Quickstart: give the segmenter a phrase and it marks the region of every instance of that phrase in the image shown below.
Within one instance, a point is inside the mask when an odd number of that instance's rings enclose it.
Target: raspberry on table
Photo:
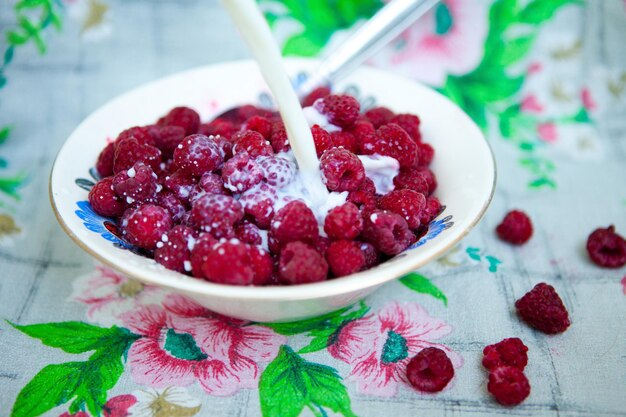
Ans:
[[[170,126],[177,126],[182,127],[185,131],[185,136],[191,135],[197,133],[200,125],[200,118],[197,112],[190,108],[186,107],[176,107],[169,111],[167,115],[161,120],[161,125]]]
[[[126,206],[123,200],[119,198],[113,189],[113,177],[106,177],[96,183],[89,192],[88,199],[93,211],[98,214],[105,217],[119,217],[125,212]]]
[[[238,285],[250,285],[255,284],[260,285],[266,282],[270,278],[272,271],[272,260],[268,253],[256,247],[239,242],[235,240],[217,243],[207,255],[202,267],[205,278],[210,281],[221,284]]]
[[[245,214],[251,217],[261,229],[269,229],[270,225],[270,222],[274,215],[274,205],[278,198],[275,188],[265,183],[259,183],[254,187],[246,191],[240,195],[239,201],[244,208]]]
[[[263,180],[263,172],[256,161],[252,159],[248,153],[244,151],[236,154],[223,165],[222,170],[222,177],[225,188],[233,192],[242,193],[250,189]]]
[[[332,148],[332,142],[330,134],[320,126],[316,124],[311,127],[311,131],[318,158],[322,156],[325,151]]]
[[[320,160],[320,168],[322,175],[322,179],[329,190],[336,191],[356,191],[366,178],[365,170],[361,161],[356,155],[344,149],[338,148],[325,151]]]
[[[112,184],[116,194],[129,204],[136,202],[155,202],[157,191],[160,186],[157,183],[157,177],[153,170],[142,162],[138,162],[127,170],[123,170],[114,175]]]
[[[554,287],[545,283],[539,283],[515,303],[518,315],[530,326],[547,334],[555,334],[563,332],[569,327],[570,323],[568,312],[566,308]]]
[[[272,130],[272,122],[265,117],[257,115],[250,117],[243,125],[242,128],[243,131],[250,130],[255,131],[261,134],[264,139],[269,140],[271,136]]]
[[[336,240],[338,241],[331,242],[325,254],[330,270],[335,277],[340,277],[352,274],[360,271],[364,268],[366,260],[364,255],[360,248],[360,244],[361,243],[349,240]]]
[[[182,141],[185,137],[185,128],[178,126],[155,126],[152,131],[155,144],[156,147],[161,150],[164,159],[171,158],[176,148]]]
[[[403,113],[405,114],[396,114],[389,122],[394,123],[398,125],[408,133],[409,135],[416,143],[421,141],[420,124],[420,119],[415,115]]]
[[[365,112],[364,115],[376,130],[381,126],[391,122],[395,115],[395,113],[389,109],[385,107],[375,107]]]
[[[188,242],[188,247],[191,252],[190,256],[191,270],[193,276],[199,278],[204,278],[204,273],[202,268],[206,260],[214,245],[219,242],[209,233],[201,233],[197,239],[190,239]]]
[[[265,179],[268,184],[279,188],[283,187],[292,182],[296,175],[297,169],[295,163],[283,157],[277,156],[268,156],[270,157],[259,158],[257,161]]]
[[[347,95],[334,95],[332,94],[319,99],[312,105],[315,109],[326,116],[331,124],[344,128],[348,128],[355,122],[359,115],[360,109],[360,104],[354,97]]]
[[[593,231],[587,239],[586,248],[590,258],[597,266],[608,268],[618,268],[626,265],[626,240],[615,231],[615,227],[612,225],[607,228],[599,228]]]
[[[234,234],[234,225],[244,218],[244,211],[242,205],[236,200],[230,196],[214,194],[206,194],[195,201],[191,209],[191,222],[200,230],[211,233],[215,238],[231,238]]]
[[[270,156],[274,154],[274,152],[270,142],[265,139],[262,134],[253,130],[249,130],[237,134],[232,138],[236,140],[232,150],[235,155],[242,152],[247,152],[251,158],[257,158],[261,156]]]
[[[533,228],[531,220],[526,213],[518,210],[513,210],[508,212],[500,224],[496,228],[496,232],[499,238],[502,240],[512,244],[519,245],[526,243],[531,237],[533,233]]]
[[[302,107],[308,107],[313,105],[318,99],[323,98],[331,94],[330,88],[322,86],[315,89],[306,96],[302,101]]]
[[[441,391],[447,386],[454,376],[454,368],[451,361],[443,350],[435,347],[428,347],[423,349],[408,362],[406,373],[407,377],[412,386],[419,391],[432,393]]]
[[[403,217],[406,221],[410,229],[416,229],[420,226],[421,222],[420,220],[426,205],[426,199],[422,193],[406,189],[402,190],[394,190],[382,197],[378,202],[378,207],[385,210],[395,213]]]
[[[186,171],[179,170],[169,175],[165,176],[163,183],[164,188],[173,193],[176,198],[185,203],[189,202],[192,191],[196,185],[194,178]]]
[[[286,244],[281,251],[278,271],[281,279],[290,284],[302,284],[316,282],[326,280],[328,273],[328,264],[322,255],[314,248],[300,241],[295,241]]]
[[[161,241],[157,242],[154,257],[155,261],[169,269],[182,273],[191,272],[191,266],[190,259],[191,253],[189,247],[189,240],[193,238],[194,230],[184,225],[179,225],[174,227],[161,237]]]
[[[366,155],[371,155],[376,154],[388,156],[398,160],[401,168],[411,168],[415,166],[418,159],[418,149],[417,145],[403,129],[396,124],[390,123],[379,127],[375,135],[366,136],[363,143],[360,143],[361,152]]]
[[[156,204],[161,207],[165,208],[169,213],[175,223],[179,223],[182,219],[186,212],[186,208],[180,200],[172,193],[166,190],[163,190],[157,194],[156,200]]]
[[[297,241],[314,242],[319,234],[317,221],[312,211],[306,204],[299,200],[295,200],[288,203],[275,214],[271,222],[269,236],[276,241],[280,248],[290,242]]]
[[[349,202],[330,210],[327,215],[324,222],[324,231],[330,239],[337,240],[352,240],[356,238],[363,229],[363,220],[360,212],[357,206]]]
[[[493,395],[497,402],[506,406],[512,406],[517,405],[524,401],[530,393],[530,385],[528,380],[524,373],[516,367],[508,366],[500,366],[491,370],[489,374],[489,380],[487,388],[489,392]]]
[[[170,230],[173,226],[171,218],[166,209],[152,204],[146,204],[136,208],[127,209],[121,219],[120,224],[123,237],[131,244],[147,250],[152,250],[156,248],[156,244],[160,241],[162,236]]]
[[[364,229],[362,233],[363,239],[372,244],[379,251],[387,255],[395,255],[401,252],[409,246],[415,241],[415,235],[410,231],[406,221],[398,214],[382,210],[375,210],[364,218]]]
[[[523,370],[527,364],[528,360],[528,354],[527,356],[528,347],[518,338],[506,338],[499,342],[498,343],[486,346],[483,350],[483,356],[482,363],[484,367],[490,370],[502,366],[511,366]]]
[[[113,167],[115,155],[115,143],[108,143],[105,147],[100,153],[97,160],[95,167],[97,171],[101,178],[107,177],[113,175]]]
[[[118,142],[115,148],[115,153],[113,165],[113,172],[116,173],[131,168],[136,162],[142,162],[150,166],[153,170],[157,170],[162,160],[161,155],[161,151],[157,148],[153,146],[141,144],[138,140],[133,137],[129,137]]]
[[[181,170],[186,172],[192,176],[199,177],[207,171],[213,171],[217,169],[222,165],[224,156],[221,150],[213,139],[201,134],[194,134],[184,138],[178,145],[174,152],[173,157],[175,165]]]

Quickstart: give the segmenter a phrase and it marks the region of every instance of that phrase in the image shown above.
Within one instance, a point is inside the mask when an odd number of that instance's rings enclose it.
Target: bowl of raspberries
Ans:
[[[307,185],[294,157],[285,125],[254,62],[239,61],[194,69],[149,83],[109,102],[84,120],[65,142],[56,159],[50,181],[51,202],[60,224],[77,244],[100,261],[145,284],[161,286],[188,295],[211,310],[234,317],[258,321],[288,321],[322,314],[358,301],[382,285],[435,259],[456,244],[481,219],[492,197],[496,178],[494,158],[479,128],[458,107],[432,89],[390,73],[363,67],[330,88],[318,88],[301,101],[313,137],[322,181],[329,193],[322,203],[313,205],[307,196]],[[315,60],[286,60],[287,69],[299,78],[317,68]]]

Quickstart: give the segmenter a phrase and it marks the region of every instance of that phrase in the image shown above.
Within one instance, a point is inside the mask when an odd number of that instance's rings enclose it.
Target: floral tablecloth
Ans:
[[[216,315],[181,296],[140,284],[96,264],[64,235],[54,219],[47,197],[47,177],[55,154],[72,129],[97,106],[134,86],[182,69],[249,56],[224,11],[216,1],[18,0],[0,5],[0,23],[3,33],[0,77],[0,319],[0,416],[24,417],[47,416],[313,416],[478,416],[503,414],[537,416],[626,416],[626,268],[607,270],[591,264],[583,247],[590,231],[613,223],[622,234],[626,233],[626,4],[621,0],[445,0],[370,62],[424,82],[452,98],[483,128],[497,157],[499,178],[495,198],[484,220],[463,242],[437,261],[387,286],[359,304],[319,318],[288,324],[254,324]],[[285,55],[319,55],[329,50],[381,5],[378,0],[260,1]],[[529,347],[528,377],[533,390],[522,406],[500,407],[486,392],[486,374],[480,364],[483,347],[507,337],[520,337]],[[554,285],[570,311],[572,325],[563,335],[547,336],[530,329],[515,316],[513,302],[539,281]],[[445,349],[455,366],[455,379],[437,395],[419,394],[406,383],[404,372],[408,359],[428,345]],[[526,246],[514,247],[496,240],[493,228],[512,207],[527,211],[535,224],[535,234]]]

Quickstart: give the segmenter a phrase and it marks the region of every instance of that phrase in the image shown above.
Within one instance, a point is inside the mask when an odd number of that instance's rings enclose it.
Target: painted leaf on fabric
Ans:
[[[428,294],[440,300],[447,306],[448,302],[447,298],[444,293],[427,278],[420,274],[416,273],[410,273],[399,279],[399,281],[408,288],[414,291],[419,293]]]
[[[522,23],[537,25],[542,23],[552,18],[556,11],[563,6],[572,3],[583,3],[583,0],[534,0],[529,3],[520,11],[518,20]]]
[[[1,128],[0,129],[0,144],[4,143],[8,138],[11,132],[11,127],[9,126],[5,126]]]
[[[351,409],[350,399],[340,377],[334,368],[321,364],[305,361],[288,346],[283,345],[277,357],[268,366],[261,376],[259,384],[259,390],[262,416],[267,417],[298,417],[306,406],[317,415],[325,415],[324,409],[326,408],[346,416],[355,416]]]

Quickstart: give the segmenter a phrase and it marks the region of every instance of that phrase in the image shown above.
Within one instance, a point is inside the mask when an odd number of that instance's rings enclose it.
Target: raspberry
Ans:
[[[220,119],[218,118],[207,124],[202,124],[199,129],[199,133],[208,136],[214,135],[215,136],[220,136],[229,139],[239,130],[237,126],[233,123],[229,121]]]
[[[263,229],[269,229],[270,225],[270,222],[274,215],[274,204],[278,197],[275,189],[265,183],[261,183],[256,186],[246,191],[240,196],[239,201],[244,208],[246,215],[252,217],[258,226]]]
[[[396,189],[409,189],[423,194],[426,196],[430,194],[428,180],[425,173],[421,171],[409,169],[402,169],[399,173],[393,180]]]
[[[313,105],[314,108],[326,116],[331,124],[344,128],[347,128],[354,124],[359,115],[360,109],[360,103],[354,98],[347,95],[329,95],[317,100]]]
[[[569,327],[570,323],[568,312],[561,299],[553,287],[545,283],[539,283],[515,303],[518,315],[529,325],[547,334],[554,334],[563,332]]]
[[[429,196],[426,200],[426,204],[424,209],[421,214],[420,219],[420,223],[424,226],[428,226],[432,220],[434,220],[441,212],[443,208],[439,200],[435,197]]]
[[[496,228],[497,235],[502,240],[516,245],[520,245],[527,242],[531,238],[533,231],[533,227],[530,219],[523,211],[513,210],[506,215],[502,221]]]
[[[193,229],[180,225],[174,227],[161,237],[161,241],[157,242],[154,257],[155,261],[169,269],[182,273],[191,271],[189,243],[190,238],[193,238]]]
[[[356,238],[363,229],[363,221],[358,207],[351,203],[347,203],[334,208],[329,211],[325,219],[324,226],[324,230],[330,239],[337,240],[352,240]]]
[[[323,256],[325,256],[329,246],[330,246],[331,240],[327,237],[322,236],[318,236],[312,243],[312,245],[317,251],[319,253]]]
[[[142,145],[138,140],[133,137],[129,137],[122,140],[116,144],[113,168],[113,172],[116,173],[128,169],[138,162],[142,162],[150,166],[154,170],[158,169],[161,162],[161,153],[158,148],[148,145]]]
[[[442,391],[454,377],[454,368],[451,361],[443,350],[433,347],[428,347],[423,349],[408,362],[406,373],[407,377],[412,386],[419,391],[432,393]]]
[[[375,107],[365,112],[364,115],[367,119],[373,125],[375,129],[379,128],[379,127],[388,123],[392,120],[395,115],[393,111],[385,107]]]
[[[273,186],[280,188],[285,186],[293,180],[296,174],[297,169],[295,164],[291,161],[285,158],[277,156],[271,156],[269,157],[261,158],[257,161],[263,173],[263,175],[267,183]]]
[[[119,217],[124,213],[125,207],[124,203],[116,194],[113,189],[113,181],[112,177],[107,177],[97,182],[90,191],[88,197],[89,202],[94,212],[105,217]]]
[[[163,184],[165,188],[173,193],[176,198],[183,202],[189,202],[191,193],[195,186],[195,181],[191,175],[184,171],[180,170],[165,177]]]
[[[117,195],[124,199],[129,205],[136,201],[141,202],[152,202],[155,200],[158,186],[157,181],[157,176],[150,167],[140,162],[138,162],[128,169],[118,172],[113,178],[113,187]]]
[[[372,244],[365,242],[358,242],[360,246],[360,250],[364,253],[365,265],[364,269],[368,269],[374,267],[380,263],[380,255],[378,251]]]
[[[356,139],[354,135],[347,131],[335,131],[330,133],[330,140],[332,148],[337,148],[341,147],[353,153],[357,153],[358,149]]]
[[[204,278],[204,274],[202,268],[206,260],[214,245],[217,244],[217,240],[209,233],[202,233],[194,242],[193,238],[189,240],[189,248],[191,252],[190,259],[193,277]]]
[[[164,159],[171,158],[176,148],[182,141],[185,137],[185,129],[179,126],[154,126],[156,127],[152,130],[155,144],[155,146],[161,150]]]
[[[235,237],[244,243],[255,245],[261,245],[263,241],[258,226],[251,222],[244,220],[236,226],[234,230],[235,234]]]
[[[528,396],[530,392],[530,386],[527,378],[521,370],[515,367],[507,366],[501,366],[490,371],[489,375],[488,390],[494,397],[498,403],[507,406],[517,405],[524,401]]]
[[[198,183],[193,186],[190,192],[189,198],[189,202],[192,204],[200,197],[206,194],[211,194],[230,195],[230,193],[224,186],[223,179],[219,175],[212,173],[208,172],[203,174]]]
[[[313,138],[318,158],[327,150],[332,148],[332,142],[330,134],[325,130],[316,124],[311,127],[311,131]]]
[[[394,123],[398,125],[407,132],[412,139],[416,142],[421,142],[421,134],[419,128],[420,124],[420,120],[417,116],[410,114],[398,114],[391,119],[389,123]]]
[[[376,131],[372,123],[371,123],[366,119],[357,119],[357,120],[352,127],[345,130],[355,137],[356,145],[360,154],[362,144],[368,143],[372,141],[371,137],[375,135]]]
[[[162,119],[160,124],[167,126],[177,126],[182,127],[185,131],[185,136],[196,134],[198,131],[200,123],[200,118],[197,112],[190,108],[184,107],[175,107]]]
[[[417,229],[421,224],[420,220],[426,204],[426,199],[423,194],[411,190],[406,189],[402,190],[396,190],[392,191],[381,198],[378,203],[378,207],[400,215],[405,219],[410,229]]]
[[[318,235],[318,225],[315,217],[310,208],[305,205],[302,201],[297,200],[288,203],[276,213],[271,223],[270,230],[270,236],[281,246],[294,241],[299,241],[314,242]]]
[[[326,280],[328,272],[328,265],[324,257],[317,252],[314,248],[302,242],[291,242],[286,244],[281,251],[278,271],[281,279],[290,284],[300,284],[316,282]]]
[[[376,193],[376,187],[374,183],[370,178],[366,177],[363,182],[359,187],[360,188],[356,191],[363,191],[370,194],[375,195]]]
[[[340,277],[352,274],[361,271],[365,265],[366,260],[364,255],[360,248],[360,244],[357,242],[346,240],[339,240],[331,243],[326,252],[326,259],[329,266],[330,270],[335,277]]]
[[[415,236],[409,229],[406,221],[399,215],[391,212],[380,210],[376,210],[364,219],[364,228],[362,235],[365,240],[375,246],[381,252],[388,255],[395,255],[401,252],[415,241]]]
[[[206,194],[196,200],[192,207],[190,221],[200,230],[211,233],[215,238],[232,237],[234,234],[233,226],[244,217],[244,211],[242,205],[236,200],[230,196]]]
[[[205,278],[210,281],[222,284],[237,285],[263,284],[270,278],[272,271],[272,261],[270,255],[253,246],[235,241],[227,241],[216,244],[208,254],[202,268]]]
[[[392,157],[398,160],[401,168],[410,168],[416,165],[418,148],[416,143],[410,137],[400,126],[391,123],[382,126],[376,131],[376,135],[368,136],[364,138],[364,142],[360,144],[360,148],[363,154],[368,155],[378,154]]]
[[[275,120],[272,125],[272,132],[270,138],[270,142],[275,153],[285,152],[289,150],[290,148],[286,130],[282,121],[280,120]]]
[[[217,169],[222,165],[224,156],[221,150],[213,139],[201,134],[195,134],[186,137],[177,147],[173,155],[175,165],[181,170],[186,172],[192,176],[199,177],[204,173],[208,171],[213,171]]]
[[[618,268],[626,264],[626,240],[621,236],[615,232],[615,227],[612,225],[605,229],[599,228],[590,234],[587,240],[586,247],[588,253],[591,259],[596,265],[607,268]]]
[[[511,366],[523,370],[528,362],[528,358],[527,353],[528,349],[519,338],[507,338],[497,343],[486,346],[483,351],[483,356],[482,363],[485,368],[491,370],[501,366]]]
[[[322,174],[322,178],[327,188],[333,191],[356,191],[365,179],[365,170],[361,161],[356,155],[344,149],[337,148],[328,150],[323,154],[320,160],[320,167]]]
[[[417,165],[424,167],[430,165],[434,157],[435,152],[433,147],[429,143],[417,142],[418,150],[418,160]]]
[[[222,169],[222,178],[224,182],[224,187],[233,192],[241,193],[246,191],[262,181],[263,177],[263,172],[257,163],[249,156],[247,152],[240,152],[235,155],[225,163]]]
[[[330,88],[326,87],[318,87],[308,94],[302,101],[302,107],[308,107],[313,105],[318,99],[323,98],[331,94]]]
[[[376,209],[377,202],[376,197],[373,193],[365,192],[367,191],[358,190],[356,191],[352,191],[348,194],[347,201],[357,206],[362,213],[368,213]]]
[[[165,190],[157,194],[157,205],[161,206],[167,210],[175,223],[180,222],[186,212],[186,209],[182,202],[172,193]]]
[[[265,140],[269,140],[271,136],[272,130],[272,122],[266,118],[261,116],[252,116],[243,124],[242,129],[243,131],[250,130],[255,131],[261,134]]]
[[[235,135],[235,143],[232,149],[233,153],[236,154],[243,152],[247,152],[251,158],[256,158],[260,156],[270,156],[274,154],[273,148],[270,144],[259,132],[249,130],[242,133]]]
[[[97,171],[102,178],[107,177],[113,175],[113,168],[115,153],[115,143],[108,143],[105,147],[101,152],[98,157],[95,167]]]
[[[164,208],[151,204],[146,204],[134,209],[132,208],[127,210],[122,217],[120,223],[123,237],[131,244],[147,250],[152,250],[156,248],[156,244],[161,240],[162,235],[168,232],[172,226],[172,221],[170,215]]]
[[[233,154],[232,149],[234,144],[224,137],[219,135],[215,136],[213,135],[207,136],[214,141],[220,150],[225,160],[232,158]]]
[[[142,145],[155,146],[154,137],[150,134],[150,130],[148,127],[144,127],[136,126],[137,127],[132,127],[121,132],[118,136],[115,141],[116,146],[123,140],[131,137],[135,139]]]
[[[235,124],[239,125],[243,123],[247,120],[254,116],[270,117],[273,113],[270,111],[265,109],[259,108],[253,105],[244,105],[229,110],[219,116],[220,120],[221,119],[227,120]]]

